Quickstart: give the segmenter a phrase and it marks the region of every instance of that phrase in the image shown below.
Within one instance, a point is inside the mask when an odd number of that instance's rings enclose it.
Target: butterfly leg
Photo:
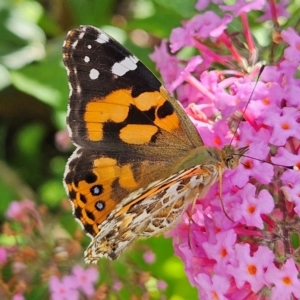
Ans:
[[[189,219],[188,228],[188,245],[191,250],[190,234],[190,225],[192,222],[195,223],[192,217],[194,210],[196,202],[199,196],[199,193],[197,193],[192,203],[192,207],[191,207],[190,211],[186,210],[186,213]]]

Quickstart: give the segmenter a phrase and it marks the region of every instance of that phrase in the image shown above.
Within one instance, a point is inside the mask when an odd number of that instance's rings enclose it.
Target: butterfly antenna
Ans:
[[[249,99],[246,104],[242,112],[242,116],[238,119],[238,122],[236,127],[233,133],[232,140],[231,138],[230,145],[232,145],[234,137],[236,136],[237,132],[238,129],[242,121],[242,119],[252,98],[253,94],[258,83],[258,81],[265,67],[265,65],[262,65],[259,72],[257,79],[255,83],[255,85],[250,95]]]
[[[274,166],[281,167],[288,169],[295,170],[295,171],[299,171],[299,167],[297,165],[291,166],[282,165],[278,164],[275,164],[271,162],[268,162],[264,160],[252,157],[247,155],[243,155],[243,157],[249,158],[254,160],[262,162],[267,163]],[[246,167],[246,164],[242,163],[245,167]]]

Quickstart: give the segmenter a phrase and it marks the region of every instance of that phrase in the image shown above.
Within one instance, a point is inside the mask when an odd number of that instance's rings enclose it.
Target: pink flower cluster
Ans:
[[[85,269],[77,265],[73,267],[72,274],[63,276],[61,279],[56,276],[52,276],[50,279],[49,284],[51,295],[51,300],[64,300],[73,299],[71,300],[81,299],[79,295],[83,295],[87,297],[95,297],[95,290],[94,285],[97,281],[99,276],[98,272],[96,268],[92,267]]]
[[[240,147],[249,145],[249,150],[236,170],[225,172],[222,181],[222,200],[224,204],[224,211],[221,206],[218,183],[212,187],[205,199],[199,199],[193,209],[191,218],[185,217],[185,223],[180,224],[171,233],[176,254],[183,260],[186,272],[191,284],[198,287],[200,299],[300,299],[299,261],[300,209],[300,98],[300,80],[296,77],[300,59],[300,35],[292,28],[279,29],[278,17],[289,17],[286,0],[277,4],[272,0],[268,2],[261,0],[251,1],[239,0],[229,7],[219,0],[215,0],[209,5],[218,4],[219,14],[209,11],[203,11],[191,19],[184,22],[182,27],[174,29],[170,38],[170,50],[177,55],[170,55],[167,49],[167,42],[163,41],[151,56],[162,75],[165,84],[171,92],[175,92],[193,121],[206,145],[220,147],[233,141]],[[255,24],[262,24],[266,21],[274,21],[273,37],[263,54],[269,59],[257,83],[256,79],[262,64],[256,61],[259,56],[248,22],[249,14],[260,15]],[[195,49],[200,53],[184,60],[182,56],[186,47]],[[196,9],[204,10],[210,1],[199,0]],[[241,28],[240,32],[232,32],[233,21],[235,28]],[[240,47],[246,44],[246,50]]]
[[[19,300],[25,299],[28,295],[30,290],[36,291],[38,285],[43,286],[48,280],[51,299],[55,300],[91,298],[95,298],[97,293],[94,286],[98,279],[99,275],[98,271],[95,267],[83,268],[78,265],[74,264],[74,255],[68,253],[69,262],[73,267],[70,275],[62,275],[64,271],[67,274],[69,267],[59,255],[53,255],[50,260],[44,253],[54,253],[58,249],[68,251],[67,247],[64,247],[59,241],[54,239],[53,231],[44,231],[45,223],[39,208],[33,201],[27,199],[19,201],[11,201],[6,213],[6,217],[11,222],[2,227],[5,229],[3,235],[8,237],[13,234],[19,242],[15,244],[0,247],[0,267],[3,272],[3,278],[8,277],[7,272],[12,277],[6,281],[1,280],[0,298]],[[56,245],[55,249],[51,248],[50,244]],[[59,264],[60,268],[55,264]],[[70,240],[67,244],[70,245]],[[37,278],[41,279],[38,282]]]

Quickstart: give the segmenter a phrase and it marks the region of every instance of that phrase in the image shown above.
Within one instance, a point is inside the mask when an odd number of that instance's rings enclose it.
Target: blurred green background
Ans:
[[[0,0],[0,198],[0,221],[2,225],[6,221],[5,212],[11,200],[32,199],[39,206],[44,206],[47,212],[46,217],[52,224],[57,224],[72,236],[79,227],[71,215],[70,207],[63,209],[62,203],[66,203],[66,196],[62,183],[62,178],[66,161],[73,149],[65,133],[65,118],[69,91],[61,52],[62,44],[68,30],[83,25],[92,25],[103,29],[127,47],[151,69],[155,72],[154,65],[149,59],[149,55],[162,38],[168,38],[172,28],[179,26],[183,19],[192,17],[196,12],[194,8],[196,0],[175,1],[161,0],[81,0],[46,0],[34,1]],[[151,274],[156,278],[164,280],[168,286],[164,294],[167,299],[197,299],[196,290],[191,287],[185,275],[181,261],[173,255],[171,240],[163,237],[159,237],[139,242],[116,262],[101,261],[99,266],[102,282],[109,281],[107,268],[114,267],[121,275],[128,266],[128,261],[132,262],[142,270]],[[156,256],[156,261],[152,264],[145,263],[142,257],[145,249],[152,249]],[[130,292],[124,286],[119,299],[130,299]],[[84,241],[79,263],[83,263],[83,251],[90,241],[87,237]],[[151,297],[160,299],[159,295],[154,291]],[[148,287],[151,291],[151,281]]]

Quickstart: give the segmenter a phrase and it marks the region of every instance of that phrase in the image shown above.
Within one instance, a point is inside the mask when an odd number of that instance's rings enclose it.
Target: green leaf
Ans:
[[[196,13],[198,11],[194,8],[197,2],[196,0],[184,0],[186,1],[179,0],[175,0],[171,1],[167,0],[154,0],[155,3],[163,9],[168,9],[175,12],[181,16],[183,18],[189,18],[193,17]]]
[[[10,2],[6,2],[4,5],[0,6],[0,30],[1,34],[0,53],[0,63],[1,63],[10,68],[17,69],[35,60],[42,58],[44,55],[44,44],[46,39],[44,33],[36,23],[43,11],[41,5],[35,1],[22,1],[17,4]]]
[[[61,53],[62,41],[58,41],[55,45],[54,51],[48,55],[46,59],[38,63],[29,65],[19,70],[13,71],[11,72],[12,84],[18,89],[26,93],[55,108],[65,110],[68,96],[68,92],[67,75],[62,63],[62,57]]]
[[[80,0],[82,1],[74,0],[68,0],[69,8],[73,13],[73,16],[75,20],[74,24],[77,24],[74,26],[83,25],[87,25],[100,26],[109,23],[116,1],[108,0]]]
[[[53,208],[57,207],[61,203],[61,199],[67,196],[66,195],[62,182],[63,181],[52,179],[54,180],[49,180],[43,184],[39,190],[39,192],[42,202],[46,204],[51,208]]]
[[[7,209],[11,201],[18,198],[18,196],[10,186],[3,182],[1,178],[0,179],[0,193],[1,197],[0,206],[0,220],[3,219],[3,216]]]
[[[127,27],[128,30],[132,30],[137,28],[142,29],[158,37],[165,38],[169,37],[171,30],[176,27],[180,26],[182,20],[180,16],[171,11],[166,10],[160,10],[154,15],[150,17],[141,19],[134,19],[128,22]],[[168,22],[165,21],[168,20]]]

